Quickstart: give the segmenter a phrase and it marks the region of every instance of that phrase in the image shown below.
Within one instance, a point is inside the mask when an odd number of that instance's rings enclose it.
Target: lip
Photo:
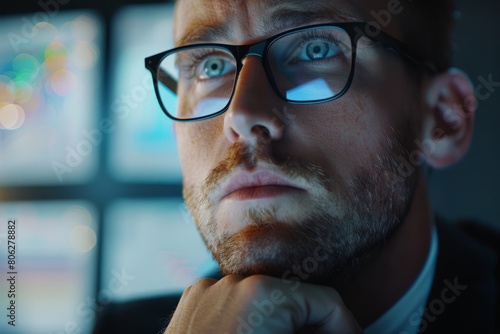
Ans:
[[[240,170],[230,174],[228,178],[222,182],[219,188],[219,201],[230,198],[239,200],[252,199],[277,196],[290,191],[305,191],[304,187],[297,181],[293,180],[276,170],[268,168],[256,168],[250,171],[246,170]]]

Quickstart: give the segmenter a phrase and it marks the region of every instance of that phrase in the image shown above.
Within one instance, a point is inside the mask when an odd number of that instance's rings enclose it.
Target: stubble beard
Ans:
[[[381,146],[374,159],[372,166],[358,169],[342,194],[337,191],[335,180],[328,179],[322,166],[296,160],[280,155],[280,151],[265,143],[260,143],[252,149],[235,143],[229,150],[227,158],[209,173],[200,191],[190,186],[184,186],[185,201],[205,242],[224,274],[237,274],[247,276],[259,274],[281,277],[288,273],[300,270],[304,273],[301,280],[312,283],[326,284],[340,274],[348,273],[386,241],[406,217],[415,192],[418,172],[406,177],[400,175],[398,156],[408,156],[408,144],[392,134]],[[252,168],[259,162],[272,163],[288,176],[303,178],[319,190],[311,207],[303,208],[304,214],[297,221],[280,221],[273,209],[250,209],[245,212],[245,228],[234,234],[218,232],[216,207],[211,200],[211,192],[230,171],[239,166]]]

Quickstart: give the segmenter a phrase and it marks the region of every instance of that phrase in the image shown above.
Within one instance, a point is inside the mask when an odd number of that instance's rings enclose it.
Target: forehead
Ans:
[[[261,0],[178,0],[176,5],[174,35],[177,46],[203,42],[217,42],[235,44],[245,44],[264,38],[288,29],[315,23],[358,21],[363,20],[362,11],[355,1],[343,0],[306,1],[290,0],[285,1]]]

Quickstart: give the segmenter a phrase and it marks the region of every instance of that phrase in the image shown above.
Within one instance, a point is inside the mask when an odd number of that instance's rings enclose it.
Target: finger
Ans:
[[[182,331],[178,329],[183,327],[187,323],[189,323],[189,316],[195,312],[198,305],[195,303],[189,302],[189,300],[197,300],[201,299],[207,289],[216,283],[217,283],[217,280],[208,278],[204,278],[199,280],[187,288],[185,290],[182,295],[176,308],[176,312],[172,316],[170,320],[169,325],[165,331],[165,334],[172,333],[178,333]]]
[[[322,286],[304,284],[295,292],[290,296],[295,303],[294,312],[291,313],[295,331],[306,327],[318,329],[315,331],[311,333],[328,334],[336,333],[343,334],[352,334],[363,333],[362,329],[352,314],[345,305],[336,290]]]

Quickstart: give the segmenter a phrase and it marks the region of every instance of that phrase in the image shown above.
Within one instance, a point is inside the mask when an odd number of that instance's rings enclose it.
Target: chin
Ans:
[[[304,271],[307,275],[301,275],[301,281],[313,283],[323,284],[331,280],[332,274],[344,270],[345,266],[341,268],[338,255],[324,249],[323,245],[315,239],[313,235],[307,236],[304,232],[289,224],[279,223],[271,223],[263,226],[252,225],[245,228],[233,235],[223,237],[213,252],[214,256],[219,263],[221,270],[225,274],[235,274],[245,276],[258,275],[266,275],[284,279],[293,274],[297,267],[301,267],[305,264]]]

